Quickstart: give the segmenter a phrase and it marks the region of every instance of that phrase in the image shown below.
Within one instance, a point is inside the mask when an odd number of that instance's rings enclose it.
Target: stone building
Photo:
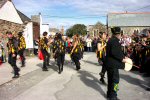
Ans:
[[[98,36],[99,32],[106,32],[106,26],[103,24],[99,22],[94,25],[91,25],[87,26],[87,34],[94,36]]]
[[[150,12],[133,13],[132,13],[127,12],[125,13],[109,13],[108,16],[108,25],[109,29],[111,27],[117,26],[122,28],[121,29],[124,31],[122,32],[126,34],[139,33],[137,34],[144,32],[145,29],[149,29],[150,27]]]

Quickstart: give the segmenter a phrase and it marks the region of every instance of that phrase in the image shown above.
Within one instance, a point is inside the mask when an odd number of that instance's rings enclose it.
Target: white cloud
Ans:
[[[29,16],[30,15],[37,14],[40,12],[42,12],[47,11],[47,12],[55,10],[54,11],[57,9],[54,7],[58,7],[58,9],[56,10],[62,9],[58,6],[71,7],[74,9],[76,9],[76,13],[77,12],[83,16],[84,15],[89,15],[93,16],[97,15],[98,16],[105,15],[109,12],[116,12],[131,11],[131,12],[136,10],[139,11],[150,11],[150,6],[146,8],[140,9],[138,9],[146,6],[150,4],[149,0],[12,0],[14,1],[17,8],[21,11]],[[52,20],[54,21],[49,20],[47,21],[51,21],[51,24],[58,25],[58,26],[65,25],[63,26],[71,25],[77,22],[69,19],[65,19],[63,20]],[[69,12],[71,14],[75,12]],[[54,14],[53,16],[55,16]]]
[[[95,14],[106,14],[107,12],[116,11],[134,10],[135,10],[139,8],[150,4],[149,0],[127,0],[129,1],[125,0],[13,0],[17,3],[17,8],[25,12],[29,12],[40,11],[47,9],[53,9],[53,7],[61,5],[67,6],[67,5],[77,9],[78,11],[86,14],[90,13]]]

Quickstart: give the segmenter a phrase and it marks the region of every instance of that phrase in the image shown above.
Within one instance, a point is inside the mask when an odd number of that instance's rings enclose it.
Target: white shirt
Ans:
[[[92,40],[89,38],[86,39],[87,45],[87,47],[92,47]]]

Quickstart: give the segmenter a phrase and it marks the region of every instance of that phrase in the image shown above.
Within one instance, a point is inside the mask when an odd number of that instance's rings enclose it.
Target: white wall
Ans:
[[[25,38],[26,44],[26,49],[33,48],[33,23],[31,22],[29,22],[26,26],[24,30],[24,34],[23,32]]]
[[[50,35],[49,29],[49,25],[45,24],[43,25],[41,25],[40,32],[41,30],[40,34],[41,33],[40,35],[42,36],[43,32],[48,32],[48,35]]]
[[[23,23],[15,8],[13,4],[11,3],[13,2],[8,1],[2,6],[4,7],[0,8],[0,19],[12,22],[16,23],[23,24]]]

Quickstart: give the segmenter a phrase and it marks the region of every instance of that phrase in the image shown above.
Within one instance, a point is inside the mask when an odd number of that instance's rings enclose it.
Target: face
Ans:
[[[118,34],[118,39],[121,39],[121,34]]]
[[[11,34],[7,34],[8,39],[9,38],[12,38],[14,36]]]
[[[106,40],[106,35],[105,32],[102,36],[103,39]]]

